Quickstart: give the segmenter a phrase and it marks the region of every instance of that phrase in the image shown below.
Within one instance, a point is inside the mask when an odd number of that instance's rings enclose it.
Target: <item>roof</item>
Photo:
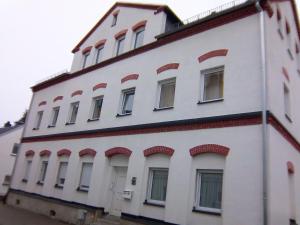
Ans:
[[[16,125],[9,127],[4,127],[0,128],[0,135],[1,135],[7,132],[23,126],[25,125],[23,124],[16,124]]]
[[[103,22],[115,9],[116,8],[121,6],[122,7],[126,7],[151,10],[156,10],[157,14],[158,13],[163,11],[164,12],[174,20],[181,22],[181,21],[177,15],[166,5],[152,4],[133,3],[125,2],[116,2],[106,13],[94,26],[83,38],[74,48],[72,51],[72,53],[76,53],[80,48],[81,46],[90,36]]]

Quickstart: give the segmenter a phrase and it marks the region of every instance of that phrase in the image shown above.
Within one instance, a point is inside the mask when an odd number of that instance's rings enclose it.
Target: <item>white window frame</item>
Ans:
[[[35,123],[34,130],[39,130],[42,122],[43,115],[43,111],[39,111],[38,110],[36,119]]]
[[[116,39],[115,55],[116,56],[118,56],[124,53],[125,44],[126,36],[125,34]],[[120,52],[120,44],[123,40],[123,50],[122,48]]]
[[[153,171],[167,171],[169,177],[169,168],[162,168],[154,167],[150,167],[149,170],[148,179],[147,188],[146,199],[147,203],[150,203],[158,205],[164,206],[166,201],[162,201],[156,200],[151,199],[152,186],[153,178]],[[168,190],[168,178],[167,180],[167,188]],[[167,195],[167,190],[166,191],[166,197]]]
[[[133,111],[134,103],[135,92],[136,92],[135,88],[131,88],[123,90],[122,89],[121,96],[121,102],[119,111],[119,115],[131,115]],[[123,113],[124,110],[123,110],[125,106],[124,104],[125,104],[126,95],[130,93],[134,93],[133,96],[133,103],[132,108],[130,113]]]
[[[74,102],[73,101],[70,105],[70,110],[69,112],[67,124],[75,124],[78,116],[79,110],[79,106],[80,102],[78,101]],[[75,105],[77,105],[78,109],[77,108],[77,113],[74,121],[71,121],[73,112]]]
[[[64,178],[62,178],[66,180],[66,176],[68,168],[68,161],[60,161],[59,164],[57,173],[56,184],[58,187],[64,187],[65,182],[65,180],[63,184],[61,183],[60,182],[60,177],[61,179],[60,175],[61,169],[63,164],[66,165],[66,173]]]
[[[88,59],[90,55],[90,52],[86,52],[88,53],[83,54],[82,69],[86,68],[87,66]]]
[[[200,205],[201,183],[201,174],[206,173],[222,174],[222,190],[223,188],[223,174],[224,174],[223,170],[219,169],[213,170],[197,169],[196,172],[196,176],[195,195],[194,208],[197,210],[209,212],[214,213],[220,213],[222,212],[222,198],[221,200],[221,207],[220,209],[216,208],[201,207]],[[222,191],[222,197],[223,199],[223,189]]]
[[[223,66],[217,66],[219,67],[215,67],[207,69],[201,70],[200,81],[201,86],[200,89],[200,98],[199,102],[202,103],[217,101],[225,99],[224,98],[224,79],[225,67]],[[207,100],[204,99],[205,95],[205,77],[208,76],[212,75],[217,72],[220,72],[223,71],[223,81],[222,86],[223,84],[222,91],[222,97],[213,99]]]
[[[101,62],[103,58],[104,45],[103,44],[97,48],[96,49],[95,60],[95,64],[97,64]],[[99,56],[100,54],[100,58]]]
[[[46,177],[49,164],[49,161],[47,160],[42,160],[41,163],[39,177],[38,183],[39,182],[40,184],[44,184]],[[45,169],[43,169],[44,167],[44,165],[46,165]]]
[[[52,110],[51,118],[50,120],[49,127],[55,127],[58,119],[60,108],[58,105],[57,107],[53,107]],[[54,121],[56,113],[57,110],[57,113],[56,120]]]
[[[154,108],[158,109],[162,109],[173,108],[175,105],[176,89],[176,77],[172,77],[174,78],[171,78],[164,80],[158,82],[158,86],[156,102],[156,107]],[[167,84],[171,84],[174,83],[175,85],[174,98],[173,105],[171,106],[164,107],[160,107],[161,90],[163,85]]]
[[[80,177],[79,182],[79,190],[88,191],[89,191],[90,186],[92,178],[93,168],[94,164],[93,166],[93,162],[82,162],[81,167]],[[91,168],[92,166],[90,177],[89,184],[88,188],[87,186],[83,186],[82,183],[82,178],[84,165],[88,165],[86,164],[91,164]]]
[[[101,115],[103,104],[104,96],[102,95],[100,96],[93,97],[91,106],[90,115],[89,119],[90,121],[97,120],[101,117]],[[96,101],[99,99],[103,100],[102,101],[101,110],[100,108],[100,113],[99,117],[95,118],[93,117],[95,109],[96,109]]]
[[[134,34],[134,38],[133,49],[139,48],[139,47],[143,46],[144,42],[145,30],[145,26],[143,26],[141,27],[136,30],[135,30]],[[136,46],[137,44],[137,39],[138,35],[142,33],[142,32],[144,33],[143,36],[143,38],[140,46]]]
[[[27,182],[29,179],[30,174],[32,165],[32,160],[26,160],[26,165],[24,174],[23,181]]]

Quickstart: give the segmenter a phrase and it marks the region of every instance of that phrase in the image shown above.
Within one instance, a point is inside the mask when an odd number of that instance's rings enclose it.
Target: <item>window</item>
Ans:
[[[277,9],[277,17],[278,29],[277,29],[280,37],[283,41],[284,38],[283,33],[283,23],[281,13],[278,7]]]
[[[20,144],[16,143],[15,142],[12,150],[12,154],[11,152],[12,155],[17,155],[17,154],[19,150]]]
[[[70,111],[69,122],[67,123],[71,124],[74,124],[76,121],[77,116],[79,107],[79,102],[73,102],[75,103],[71,103],[71,107]]]
[[[67,169],[68,163],[69,162],[60,162],[57,178],[57,186],[62,187],[63,187],[65,182]]]
[[[104,47],[102,44],[101,46],[96,49],[96,64],[100,62],[102,60]]]
[[[135,31],[135,36],[134,49],[135,49],[143,45],[144,34],[145,32],[145,27],[143,27],[139,28],[139,29]]]
[[[205,102],[218,100],[223,99],[223,89],[224,83],[223,85],[224,70],[224,66],[216,68],[201,71],[202,77],[202,94],[200,103],[201,102]]]
[[[166,200],[167,187],[168,177],[168,169],[162,168],[150,168],[149,171],[148,189],[147,194],[147,202],[153,203],[156,204],[164,205]]]
[[[166,80],[159,83],[159,99],[158,108],[169,108],[174,106],[175,91],[176,81],[175,79],[170,79],[172,80]]]
[[[82,69],[84,69],[86,67],[88,58],[89,58],[90,52],[86,52],[88,53],[83,54],[83,60]]]
[[[38,130],[40,127],[43,115],[43,111],[39,111],[37,114],[36,122],[35,123],[34,130]]]
[[[117,41],[116,45],[117,43],[116,48],[116,56],[117,56],[123,53],[124,49],[125,37],[125,35],[124,35],[120,37],[115,41]]]
[[[289,121],[290,119],[291,121],[291,111],[290,96],[290,92],[287,86],[284,83],[284,107],[285,115]]]
[[[198,210],[211,212],[220,213],[221,212],[222,194],[223,171],[221,170],[197,170],[196,189],[196,194],[195,209]]]
[[[5,186],[9,185],[11,181],[11,176],[9,175],[5,175],[2,185]]]
[[[103,101],[103,96],[99,96],[101,97],[97,97],[93,98],[93,108],[91,118],[91,120],[95,120],[99,119],[101,112],[102,105]]]
[[[130,89],[128,90],[124,90],[122,94],[122,99],[121,114],[124,115],[130,115],[132,113],[134,97],[135,93],[135,89]]]
[[[39,182],[37,183],[43,184],[45,180],[47,169],[48,165],[48,161],[42,161],[40,174],[39,178]]]
[[[26,166],[23,180],[21,181],[26,182],[28,181],[31,168],[32,162],[33,161],[29,160],[27,161],[26,162]]]
[[[113,16],[112,25],[110,26],[115,26],[117,22],[118,14],[114,14]]]
[[[81,173],[79,189],[82,190],[88,190],[90,185],[91,175],[92,171],[93,163],[82,163],[82,169]]]
[[[53,107],[52,114],[50,124],[49,126],[51,127],[55,127],[56,125],[59,113],[60,107],[55,107],[54,109]]]

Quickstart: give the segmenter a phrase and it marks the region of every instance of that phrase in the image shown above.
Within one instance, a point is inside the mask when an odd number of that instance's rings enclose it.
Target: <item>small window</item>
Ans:
[[[5,186],[9,185],[11,181],[11,175],[5,175],[2,185]]]
[[[82,190],[88,190],[90,185],[91,176],[92,172],[93,163],[82,163],[82,168],[80,180],[79,189]]]
[[[130,89],[128,90],[124,90],[122,93],[122,97],[121,114],[124,115],[128,115],[132,113],[133,107],[134,96],[135,94],[135,89]]]
[[[125,37],[125,35],[124,35],[120,37],[115,41],[117,42],[116,45],[116,56],[117,56],[123,53],[124,49]]]
[[[49,126],[54,127],[56,126],[57,121],[59,113],[60,107],[55,107],[54,109],[53,107],[52,114],[50,124]]]
[[[176,79],[170,79],[172,80],[167,80],[159,82],[159,99],[158,108],[169,108],[174,106],[175,92],[176,83]]]
[[[221,170],[197,170],[196,189],[195,209],[198,210],[212,212],[221,213],[222,193],[223,171]]]
[[[74,124],[76,121],[77,116],[79,108],[79,102],[73,102],[75,103],[71,103],[71,107],[70,111],[69,122],[67,123],[71,124]]]
[[[102,61],[104,46],[102,45],[96,49],[96,63],[95,61],[96,64]]]
[[[48,161],[42,161],[40,174],[39,179],[39,183],[44,183],[46,175],[48,165]]]
[[[25,171],[23,181],[28,181],[31,168],[32,162],[33,161],[29,160],[27,162],[26,160],[26,164]]]
[[[88,53],[83,54],[83,58],[82,69],[86,68],[87,64],[87,61],[89,57],[90,53],[91,52],[86,52]]]
[[[216,68],[202,71],[201,70],[202,80],[202,94],[200,103],[201,102],[205,102],[218,100],[223,99],[223,89],[224,83],[223,85],[224,75],[224,66]]]
[[[60,162],[57,178],[57,186],[62,187],[63,187],[65,182],[67,169],[68,163],[69,162]]]
[[[12,150],[12,154],[11,152],[12,155],[17,155],[20,147],[20,144],[16,143],[15,142]]]
[[[114,14],[113,16],[112,25],[111,24],[112,27],[116,25],[118,17],[118,14]]]
[[[34,130],[38,130],[40,127],[43,115],[43,111],[39,111],[37,114],[36,120],[34,128]]]
[[[92,102],[93,107],[92,105],[93,108],[91,118],[91,120],[96,120],[100,118],[101,111],[102,107],[103,100],[103,96],[99,96],[101,97],[97,97],[93,98],[93,104]]]
[[[139,29],[135,31],[135,36],[134,49],[135,49],[142,46],[143,44],[144,35],[145,31],[145,27],[143,27],[139,28]]]
[[[287,86],[284,83],[284,107],[285,115],[290,121],[291,119],[291,111],[290,96],[290,92]]]

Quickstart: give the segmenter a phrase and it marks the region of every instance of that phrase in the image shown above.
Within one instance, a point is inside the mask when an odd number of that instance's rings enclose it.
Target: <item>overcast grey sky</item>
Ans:
[[[6,0],[0,0],[0,41],[1,45],[0,54],[0,69],[1,73],[0,80],[0,128],[7,121],[14,121],[18,119],[29,105],[32,93],[30,87],[37,82],[61,70],[70,68],[73,55],[71,51],[80,40],[105,13],[116,1],[112,0]],[[185,0],[141,0],[133,2],[166,4],[170,6],[172,9],[181,19],[185,19],[206,10],[213,8],[231,0],[211,0],[207,1]],[[298,6],[300,0],[297,0]]]

